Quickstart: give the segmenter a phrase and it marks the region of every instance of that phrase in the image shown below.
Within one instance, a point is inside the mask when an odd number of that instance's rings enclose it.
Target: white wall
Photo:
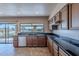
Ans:
[[[53,33],[63,36],[71,38],[78,40],[79,40],[79,30],[54,30]]]

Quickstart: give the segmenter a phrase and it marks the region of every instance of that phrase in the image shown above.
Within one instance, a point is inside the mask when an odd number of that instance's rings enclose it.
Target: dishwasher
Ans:
[[[19,36],[18,39],[18,46],[21,47],[26,46],[26,36]]]

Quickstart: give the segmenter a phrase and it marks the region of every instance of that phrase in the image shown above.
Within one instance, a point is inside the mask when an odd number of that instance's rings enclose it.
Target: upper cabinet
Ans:
[[[55,25],[56,23],[58,25],[58,29],[61,29],[61,12],[58,12],[55,17],[56,17]]]
[[[56,19],[55,15],[51,20],[47,21],[49,22],[49,30],[52,30],[52,25],[54,25],[56,20]]]
[[[79,29],[79,4],[75,3],[73,3],[72,5],[71,3],[71,7],[70,5],[71,9],[72,13],[71,11],[71,18],[72,16],[71,20],[71,22],[70,26],[71,24],[71,29]]]
[[[58,12],[55,17],[56,17],[56,22],[60,21],[60,19],[59,14],[60,16],[59,12]]]
[[[62,26],[61,24],[62,29],[68,29],[68,5],[65,5],[67,6],[63,6],[65,7],[60,10],[61,14],[61,18],[62,22],[61,21]]]
[[[51,22],[51,25],[58,25],[58,31],[59,29],[62,30],[60,29],[67,30],[71,30],[71,29],[75,30],[79,30],[79,4],[78,3],[74,3],[72,4],[68,4],[64,6],[61,10],[58,10],[60,11],[55,14],[57,15],[54,15],[54,18],[53,16],[50,22]],[[50,25],[51,31],[52,29]]]

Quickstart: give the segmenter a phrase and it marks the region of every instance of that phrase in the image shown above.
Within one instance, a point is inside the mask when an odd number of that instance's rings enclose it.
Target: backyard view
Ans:
[[[0,43],[12,43],[13,39],[14,34],[15,36],[16,30],[16,24],[6,24],[0,23]]]
[[[43,24],[21,24],[21,32],[43,32],[44,28],[43,30]]]

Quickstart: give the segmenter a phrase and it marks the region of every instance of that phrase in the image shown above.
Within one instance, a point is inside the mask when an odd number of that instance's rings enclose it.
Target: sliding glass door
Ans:
[[[6,24],[6,43],[13,43],[13,38],[16,34],[16,24]]]
[[[0,23],[0,45],[2,43],[6,44],[4,43],[9,43],[7,44],[12,43],[13,43],[13,37],[15,36],[16,32],[16,24],[9,23],[11,24],[7,23]]]
[[[5,29],[6,25],[2,23],[0,23],[0,43],[5,43],[5,35],[6,37],[5,32],[6,32]]]

